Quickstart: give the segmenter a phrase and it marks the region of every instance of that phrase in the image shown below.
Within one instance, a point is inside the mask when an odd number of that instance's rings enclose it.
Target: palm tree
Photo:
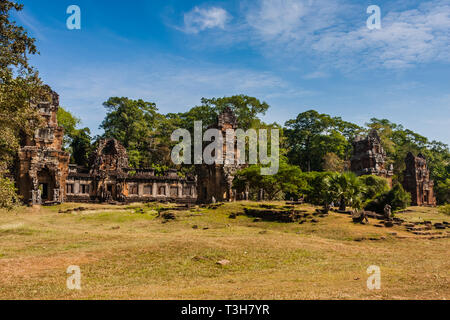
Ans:
[[[341,174],[336,174],[330,177],[330,184],[333,201],[340,201],[340,208],[338,209],[345,211],[347,206],[350,206],[355,209],[361,209],[364,187],[361,181],[354,173],[350,172],[346,172]]]
[[[337,197],[337,190],[335,186],[335,182],[339,174],[335,173],[323,177],[323,179],[320,184],[320,197],[322,200],[324,208],[324,213],[328,213],[330,209],[331,205],[331,204]]]

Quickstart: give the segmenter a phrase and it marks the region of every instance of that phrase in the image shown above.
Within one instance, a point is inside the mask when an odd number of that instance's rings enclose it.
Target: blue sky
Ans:
[[[450,143],[450,0],[417,1],[413,0],[365,1],[339,0],[236,0],[229,1],[145,0],[122,1],[90,0],[21,0],[26,9],[15,17],[37,40],[40,55],[32,58],[44,81],[60,94],[61,104],[81,119],[95,134],[102,133],[98,128],[105,114],[102,104],[109,96],[123,96],[155,102],[162,113],[185,111],[200,103],[201,97],[219,97],[240,94],[254,95],[272,106],[263,120],[282,123],[311,108],[362,125],[372,117],[387,118],[432,139]],[[66,8],[74,4],[81,8],[81,30],[68,30],[66,26]],[[370,31],[366,25],[368,6],[376,4],[381,8],[382,29]]]

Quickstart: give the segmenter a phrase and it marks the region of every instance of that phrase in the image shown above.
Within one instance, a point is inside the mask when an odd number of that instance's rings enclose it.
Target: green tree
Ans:
[[[374,199],[377,196],[385,192],[389,191],[389,185],[387,179],[373,175],[366,175],[359,177],[359,179],[364,186],[363,193],[363,201],[366,201]]]
[[[141,99],[135,100],[123,97],[113,97],[108,99],[104,104],[107,114],[100,127],[105,131],[103,137],[108,138],[114,138],[121,142],[128,152],[130,157],[130,166],[137,167],[149,167],[152,162],[152,149],[153,151],[156,122],[160,116],[157,111],[156,105],[151,102],[147,102]]]
[[[392,211],[396,211],[404,209],[410,205],[411,201],[411,197],[410,193],[406,192],[403,188],[401,184],[397,183],[392,189],[388,191],[381,194],[367,204],[365,208],[367,210],[374,211],[379,213],[383,213],[385,205],[388,204],[391,206]]]
[[[435,141],[429,141],[427,138],[400,125],[393,123],[386,119],[378,119],[374,118],[366,125],[370,128],[377,129],[380,135],[384,147],[390,160],[394,165],[394,182],[402,182],[404,178],[403,173],[405,169],[405,158],[409,151],[416,155],[422,153],[426,158],[430,173],[431,178],[438,187],[437,198],[438,203],[444,203],[446,191],[445,188],[445,181],[450,178],[450,152],[447,145],[441,142]]]
[[[37,53],[34,39],[28,36],[24,28],[11,19],[11,14],[22,10],[23,6],[15,1],[4,0],[0,2],[0,176],[2,180],[0,184],[0,192],[2,199],[0,206],[11,207],[11,203],[16,203],[16,191],[5,175],[10,170],[17,153],[21,140],[25,140],[26,136],[31,136],[41,123],[41,118],[31,102],[36,100],[49,98],[36,71],[31,66],[28,61],[29,56]]]
[[[360,209],[362,205],[363,194],[364,186],[355,174],[351,172],[344,172],[346,173],[332,175],[329,179],[330,187],[332,193],[332,197],[333,201],[339,201],[340,205],[340,210],[346,210],[346,207],[349,206],[355,209]]]
[[[74,138],[77,134],[77,127],[81,122],[81,120],[73,115],[73,114],[67,111],[62,107],[58,107],[57,117],[58,125],[64,128],[63,148],[66,150],[69,148]]]
[[[313,192],[316,199],[316,204],[323,205],[325,213],[328,213],[331,207],[331,205],[337,198],[339,196],[336,191],[337,191],[333,182],[333,180],[339,175],[335,173],[324,172],[326,173],[320,173],[313,176],[312,192]]]
[[[326,114],[320,114],[314,110],[309,110],[298,115],[296,119],[289,120],[285,124],[286,128],[285,133],[288,143],[288,157],[291,163],[298,165],[305,171],[322,171],[324,168],[324,159],[327,154],[333,153],[343,160],[348,160],[350,156],[352,148],[349,140],[362,130],[359,126],[345,121],[338,117],[333,118]]]
[[[80,166],[85,166],[85,167],[89,166],[89,157],[93,150],[92,143],[92,139],[90,135],[90,128],[77,129],[71,143],[71,149],[72,153],[71,156],[72,162]]]
[[[348,166],[348,162],[342,159],[334,153],[333,152],[329,152],[324,156],[323,161],[323,170],[333,172],[337,172],[341,173],[345,171]]]
[[[253,193],[257,193],[260,189],[264,190],[266,196],[268,200],[283,199],[286,194],[299,195],[300,191],[306,186],[305,180],[300,169],[296,166],[290,165],[284,160],[281,158],[278,172],[274,175],[261,175],[261,165],[252,165],[239,171],[236,175],[234,185],[238,190],[243,190],[247,183],[253,190]]]
[[[301,191],[305,196],[305,200],[309,203],[316,205],[324,205],[324,207],[331,204],[332,200],[332,194],[330,188],[329,180],[331,176],[336,174],[332,172],[304,172],[303,176],[306,182],[305,186],[303,187]]]
[[[438,203],[442,205],[450,203],[450,178],[447,178],[447,179],[443,181],[439,181],[435,186],[435,192]]]
[[[202,107],[206,110],[213,110],[217,115],[221,113],[226,107],[230,107],[235,114],[238,120],[238,127],[245,130],[251,128],[255,120],[257,121],[260,114],[264,115],[269,108],[269,106],[266,102],[262,102],[257,98],[244,95],[236,95],[231,97],[215,98],[210,99],[202,98]]]
[[[61,107],[58,110],[57,116],[58,124],[64,128],[63,149],[71,153],[71,163],[73,163],[82,166],[89,166],[89,156],[92,151],[92,139],[90,135],[90,129],[86,127],[79,129],[77,127],[81,122],[81,120],[68,111]]]

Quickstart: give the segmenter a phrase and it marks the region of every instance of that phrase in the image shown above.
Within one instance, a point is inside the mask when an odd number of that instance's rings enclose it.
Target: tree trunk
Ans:
[[[346,202],[344,198],[342,198],[341,197],[340,202],[339,210],[344,211],[346,210]]]

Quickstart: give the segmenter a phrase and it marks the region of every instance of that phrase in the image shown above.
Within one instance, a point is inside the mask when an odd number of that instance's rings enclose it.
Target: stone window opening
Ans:
[[[170,187],[170,197],[175,198],[173,197],[178,197],[178,187],[174,186]]]
[[[151,184],[146,184],[144,187],[143,193],[146,195],[152,195],[152,193],[153,185]]]
[[[66,190],[67,194],[73,194],[74,192],[74,184],[67,184],[66,186]]]
[[[40,128],[42,129],[38,129],[37,133],[37,137],[41,139],[48,140],[53,140],[53,132],[51,128]]]
[[[137,184],[133,184],[129,186],[129,191],[130,195],[138,195],[138,186]]]
[[[166,193],[166,187],[164,186],[160,186],[158,190],[158,195],[164,195],[165,197]]]
[[[192,196],[192,188],[189,186],[185,187],[183,189],[183,195],[186,196]]]
[[[81,185],[80,186],[80,193],[83,194],[89,194],[89,185],[83,184]]]

